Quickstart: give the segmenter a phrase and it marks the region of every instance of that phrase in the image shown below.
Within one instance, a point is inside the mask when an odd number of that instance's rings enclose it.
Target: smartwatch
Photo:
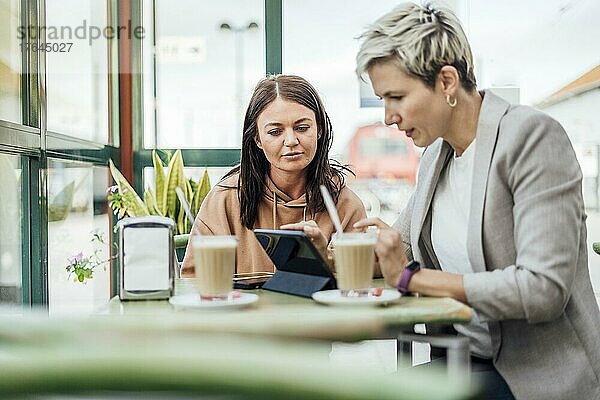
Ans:
[[[415,261],[411,261],[404,269],[401,274],[399,282],[397,286],[398,291],[403,294],[409,294],[408,287],[413,275],[421,269],[419,262]]]

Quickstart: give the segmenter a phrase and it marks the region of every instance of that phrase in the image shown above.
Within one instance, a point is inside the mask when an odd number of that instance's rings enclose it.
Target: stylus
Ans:
[[[326,207],[331,219],[335,226],[337,231],[339,234],[343,233],[343,228],[339,217],[333,200],[330,194],[327,189],[324,185],[320,185],[320,188]]]

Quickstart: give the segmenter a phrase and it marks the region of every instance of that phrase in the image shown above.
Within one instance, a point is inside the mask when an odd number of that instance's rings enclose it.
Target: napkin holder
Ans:
[[[174,223],[172,219],[158,216],[145,216],[121,219],[117,224],[119,235],[119,296],[121,300],[158,300],[167,299],[173,294],[174,282]]]

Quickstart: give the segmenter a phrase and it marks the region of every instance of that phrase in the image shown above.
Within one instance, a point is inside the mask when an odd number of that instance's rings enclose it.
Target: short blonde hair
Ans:
[[[473,58],[469,43],[458,19],[451,10],[435,6],[430,3],[419,5],[412,3],[404,3],[381,17],[360,36],[361,46],[356,58],[357,62],[356,74],[360,77],[374,65],[381,62],[393,61],[408,74],[422,80],[427,86],[434,88],[437,75],[442,67],[446,65],[454,66],[458,71],[462,86],[469,91],[476,89],[476,81],[473,69]]]

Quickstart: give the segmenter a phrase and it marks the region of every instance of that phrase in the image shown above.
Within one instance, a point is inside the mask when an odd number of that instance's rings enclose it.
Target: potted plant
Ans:
[[[202,202],[210,190],[210,179],[206,169],[202,178],[199,182],[184,177],[184,166],[181,151],[177,150],[170,159],[166,173],[162,161],[154,149],[152,153],[154,172],[154,189],[146,187],[142,200],[128,182],[109,159],[109,166],[117,187],[112,187],[108,197],[110,206],[118,217],[133,216],[158,215],[168,217],[175,221],[175,235],[188,234],[191,229],[191,224],[188,220],[175,192],[175,187],[180,187],[191,207],[192,214],[196,215]]]
[[[181,151],[177,150],[169,160],[166,171],[162,161],[155,149],[152,153],[154,171],[154,188],[147,187],[144,192],[143,201],[137,194],[134,189],[109,159],[109,165],[113,178],[116,183],[111,189],[108,197],[110,206],[119,218],[126,216],[135,216],[156,215],[168,217],[174,220],[175,224],[176,246],[181,247],[182,243],[187,243],[187,238],[192,227],[179,200],[175,191],[177,187],[181,188],[194,216],[197,214],[204,199],[210,190],[211,186],[208,172],[205,168],[203,177],[197,182],[184,176],[184,165]]]
[[[107,193],[109,205],[118,219],[129,217],[152,215],[157,215],[171,218],[175,223],[174,229],[176,250],[179,259],[182,259],[192,226],[188,219],[175,191],[177,187],[181,188],[194,216],[197,214],[204,199],[211,188],[209,175],[206,168],[202,177],[198,182],[184,176],[184,165],[181,151],[177,150],[170,158],[166,166],[158,155],[157,150],[153,150],[152,155],[154,171],[154,187],[147,187],[144,192],[143,199],[137,194],[131,185],[116,167],[113,162],[109,159],[109,167],[116,185],[109,187]],[[104,267],[109,260],[101,260],[95,255],[87,257],[80,253],[68,259],[69,264],[66,268],[70,276],[75,275],[74,280],[84,283],[85,279],[93,278],[93,270],[100,266]],[[94,236],[93,240],[98,240]]]

